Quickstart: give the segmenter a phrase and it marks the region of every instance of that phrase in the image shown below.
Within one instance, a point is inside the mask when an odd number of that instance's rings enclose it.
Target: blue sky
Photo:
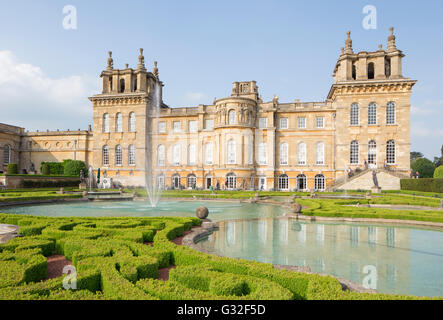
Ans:
[[[138,48],[144,47],[147,67],[152,68],[153,60],[158,60],[160,77],[165,84],[164,101],[172,107],[213,103],[214,96],[220,98],[230,94],[233,81],[256,80],[264,100],[271,100],[275,93],[284,103],[300,99],[304,101],[324,101],[332,82],[332,73],[348,30],[352,31],[354,51],[375,51],[379,43],[386,47],[389,26],[394,26],[398,48],[405,52],[403,74],[419,81],[413,90],[411,128],[412,149],[423,152],[430,159],[439,154],[443,141],[443,79],[441,75],[443,68],[443,2],[439,0],[417,1],[361,1],[357,0],[317,1],[210,1],[206,0],[168,1],[81,1],[67,0],[23,1],[0,1],[0,102],[1,122],[18,125],[33,130],[86,128],[92,120],[91,105],[87,97],[97,92],[100,87],[99,75],[106,65],[107,51],[112,50],[115,68],[123,68],[126,62],[135,67],[137,63]],[[362,25],[363,9],[367,4],[377,7],[377,30],[365,30]],[[77,30],[65,30],[62,24],[64,17],[62,10],[65,5],[74,5],[77,10]]]

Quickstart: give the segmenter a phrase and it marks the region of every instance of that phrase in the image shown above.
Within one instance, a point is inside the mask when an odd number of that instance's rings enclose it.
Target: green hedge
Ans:
[[[436,169],[434,172],[434,178],[436,179],[438,178],[443,179],[443,165],[441,166],[440,166],[437,168]]]
[[[9,165],[8,163],[7,170],[7,174],[9,175],[18,174],[18,165],[14,163],[10,163]]]
[[[428,192],[443,193],[443,178],[431,179],[433,178],[425,178],[423,179],[402,179],[401,182],[401,189],[404,190],[408,190]]]
[[[49,169],[49,175],[63,175],[64,173],[64,167],[63,163],[59,162],[42,162],[41,171],[43,174],[43,166],[45,166],[45,171],[48,172],[47,170]]]
[[[84,161],[76,160],[65,160],[64,163],[64,175],[69,176],[75,176],[79,177],[80,175],[80,171],[83,170],[84,176],[85,178],[89,174]]]
[[[77,187],[80,183],[80,179],[78,180],[32,180],[24,179],[23,182],[23,187],[26,188],[51,188],[70,187]]]

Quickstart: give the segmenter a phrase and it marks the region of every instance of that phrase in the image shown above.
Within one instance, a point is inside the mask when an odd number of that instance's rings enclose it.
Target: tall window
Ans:
[[[388,79],[391,75],[391,59],[388,57],[386,57],[385,60],[385,75]]]
[[[173,147],[173,164],[175,165],[179,165],[180,163],[180,146],[179,144],[175,144]]]
[[[5,145],[4,149],[3,158],[3,163],[4,165],[8,165],[10,163],[11,153],[11,147],[9,145]]]
[[[359,162],[359,145],[357,141],[352,141],[350,145],[350,163],[353,164],[358,164]]]
[[[351,105],[350,114],[350,122],[351,126],[354,125],[359,125],[359,108],[358,104],[354,103]]]
[[[122,115],[121,113],[117,113],[116,116],[116,122],[115,124],[116,132],[121,132],[123,131],[122,126]]]
[[[297,176],[297,189],[298,191],[302,191],[307,189],[307,180],[306,176],[307,175],[301,174]]]
[[[226,178],[226,187],[229,189],[235,189],[236,187],[236,175],[233,173],[229,173]]]
[[[163,120],[162,122],[158,122],[158,133],[166,133],[166,124]]]
[[[285,174],[283,174],[279,176],[278,181],[278,189],[281,190],[288,190],[289,188],[289,179],[287,175]]]
[[[251,136],[248,141],[248,164],[252,165],[253,163],[253,139]]]
[[[377,105],[374,103],[370,103],[368,109],[368,124],[371,125],[376,125],[377,123]]]
[[[316,164],[319,165],[324,165],[324,143],[322,142],[318,142],[316,145]]]
[[[129,115],[129,131],[131,132],[135,132],[136,130],[136,119],[134,111],[133,113],[132,111]]]
[[[259,128],[264,129],[262,128],[267,128],[267,118],[259,118]]]
[[[280,129],[288,129],[288,118],[280,118]]]
[[[109,119],[109,114],[107,113],[106,112],[103,116],[103,132],[106,133],[110,132]]]
[[[299,117],[298,120],[298,128],[301,129],[305,129],[306,127],[306,118],[304,117]]]
[[[280,165],[288,165],[288,143],[285,142],[280,145]]]
[[[266,146],[267,146],[266,143],[260,143],[259,146],[258,151],[259,155],[258,153],[259,164],[261,165],[265,165],[267,163]]]
[[[394,102],[390,102],[387,104],[386,119],[387,124],[395,124],[396,120],[395,104]]]
[[[191,121],[189,121],[189,132],[192,133],[196,133],[197,131],[197,121],[193,120]]]
[[[213,144],[211,143],[206,143],[205,146],[205,164],[208,165],[212,165],[213,163]]]
[[[316,117],[316,128],[324,128],[324,117]]]
[[[232,139],[228,141],[227,149],[228,157],[228,164],[235,164],[236,162],[236,144],[234,140]]]
[[[133,166],[134,164],[135,166],[135,146],[131,144],[130,146],[129,144],[128,153],[128,164]]]
[[[231,125],[235,124],[235,122],[236,112],[234,110],[230,110],[228,115],[229,119],[229,124]]]
[[[372,164],[372,165],[376,164],[376,162],[377,146],[376,141],[372,140],[370,140],[368,146],[368,164]]]
[[[173,124],[173,132],[176,133],[180,132],[181,130],[181,125],[180,121],[174,121]]]
[[[163,145],[159,145],[157,149],[157,160],[158,166],[164,166],[165,164],[165,146]]]
[[[115,149],[115,165],[120,166],[122,165],[122,147],[119,145],[117,145]]]
[[[195,144],[190,144],[188,148],[188,164],[193,165],[197,164],[196,163],[196,148]]]
[[[196,187],[196,176],[193,174],[191,174],[187,176],[187,186],[188,188],[195,189]]]
[[[206,119],[205,122],[205,129],[208,130],[213,130],[214,126],[214,120],[212,119]]]
[[[368,79],[374,79],[375,77],[374,63],[370,62],[372,63],[369,63],[367,69],[368,75]]]
[[[120,93],[123,93],[125,90],[125,81],[124,79],[120,79]]]
[[[396,152],[395,141],[393,140],[389,140],[387,143],[386,155],[387,163],[388,164],[396,164]]]
[[[161,190],[163,190],[165,187],[165,177],[162,173],[161,175],[157,176],[157,188]]]
[[[315,176],[315,191],[324,191],[326,189],[325,178],[323,175],[320,174]]]
[[[300,142],[298,146],[298,164],[301,165],[306,165],[306,144],[304,142]]]
[[[109,148],[106,144],[104,147],[103,145],[102,152],[102,162],[104,166],[108,166],[109,164]]]

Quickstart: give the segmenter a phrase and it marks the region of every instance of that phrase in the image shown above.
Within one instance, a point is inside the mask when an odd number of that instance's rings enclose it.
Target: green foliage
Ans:
[[[435,168],[433,162],[426,158],[421,158],[414,160],[411,164],[411,169],[412,169],[414,173],[418,171],[420,175],[420,178],[432,178]]]
[[[18,174],[18,165],[14,163],[9,163],[7,167],[7,174],[9,175]]]
[[[85,163],[84,161],[76,160],[66,160],[62,163],[64,163],[64,175],[67,176],[75,176],[79,177],[80,176],[80,172],[82,169],[85,177],[87,177],[88,173],[88,169],[87,171]]]
[[[48,168],[49,166],[49,174],[52,175],[63,175],[64,173],[64,164],[60,162],[42,162],[42,168],[43,170],[43,165],[46,165]],[[42,170],[41,170],[42,172],[44,171]]]
[[[412,151],[414,152],[410,152],[410,161],[412,162],[416,160],[417,159],[422,158],[425,156],[420,152],[416,152]]]
[[[441,178],[443,178],[443,165],[441,166],[440,166],[437,168],[436,169],[434,172],[434,176],[432,176],[436,179]]]
[[[24,179],[23,182],[23,187],[28,188],[50,188],[71,187],[76,187],[80,184],[80,180],[59,180],[61,179],[53,180],[49,180],[51,179],[45,180],[36,180]]]
[[[443,178],[438,178],[436,179],[402,179],[401,182],[401,189],[404,190],[411,190],[427,192],[443,193]]]
[[[40,171],[41,170],[42,175],[44,175],[49,176],[50,174],[50,166],[46,163],[42,163],[41,167]]]

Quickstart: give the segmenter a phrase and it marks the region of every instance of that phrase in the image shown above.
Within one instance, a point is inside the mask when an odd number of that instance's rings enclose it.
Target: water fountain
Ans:
[[[92,190],[92,187],[94,179],[94,175],[92,166],[89,166],[88,173],[88,182],[89,192],[93,191]]]

